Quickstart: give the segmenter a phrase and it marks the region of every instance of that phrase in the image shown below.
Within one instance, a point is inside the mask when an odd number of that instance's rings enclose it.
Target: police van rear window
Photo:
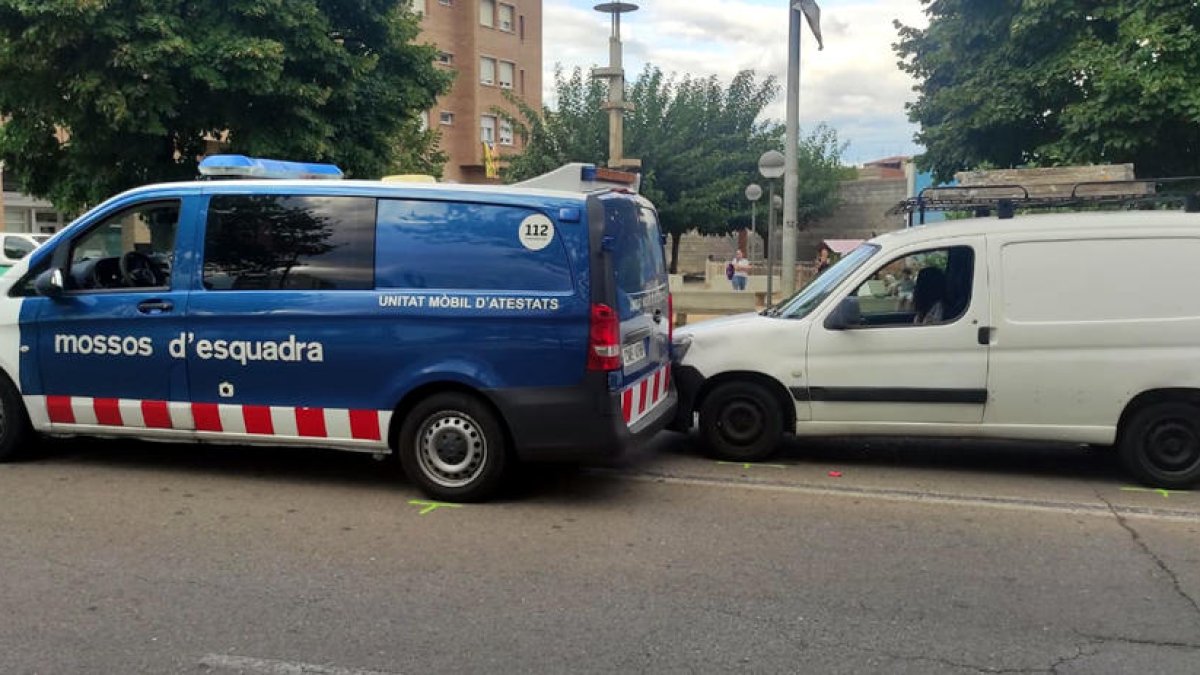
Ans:
[[[616,236],[615,257],[614,262],[618,286],[624,293],[632,295],[657,289],[666,283],[665,255],[657,216],[650,208],[638,207],[629,199],[607,204],[608,232]]]
[[[375,199],[362,197],[263,195],[214,195],[210,201],[205,238],[203,285],[208,290],[367,290],[374,288],[375,216]]]
[[[537,211],[525,208],[471,203],[383,199],[379,201],[378,230],[377,287],[397,289],[473,289],[533,291],[570,291],[573,286],[562,235],[553,221]]]

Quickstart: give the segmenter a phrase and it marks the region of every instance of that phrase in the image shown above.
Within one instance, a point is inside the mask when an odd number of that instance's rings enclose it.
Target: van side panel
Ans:
[[[587,298],[577,289],[564,238],[570,231],[584,230],[581,223],[559,223],[554,215],[523,207],[416,200],[381,199],[378,210],[376,263],[381,319],[389,323],[389,338],[413,359],[429,363],[458,360],[467,356],[485,362],[497,373],[496,385],[511,387],[578,385],[585,370],[588,311]],[[519,231],[529,223],[549,224],[553,235],[548,244],[522,242]]]
[[[1078,237],[990,234],[992,293],[995,331],[990,351],[989,400],[985,416],[988,424],[1109,428],[1115,438],[1116,425],[1126,404],[1141,392],[1162,387],[1200,387],[1200,295],[1195,294],[1194,268],[1200,257],[1200,238],[1142,230],[1082,234]]]

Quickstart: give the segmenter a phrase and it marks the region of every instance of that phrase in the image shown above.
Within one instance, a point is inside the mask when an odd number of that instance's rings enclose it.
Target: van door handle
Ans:
[[[981,345],[987,346],[991,344],[994,327],[984,327],[978,328],[978,343]]]
[[[663,318],[663,313],[661,309],[655,309],[653,316],[653,321],[656,323],[661,323]]]
[[[137,306],[138,311],[143,314],[159,314],[169,312],[173,310],[173,303],[169,301],[157,300],[149,300],[139,303]]]

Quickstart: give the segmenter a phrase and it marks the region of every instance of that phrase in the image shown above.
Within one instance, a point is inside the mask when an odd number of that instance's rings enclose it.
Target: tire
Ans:
[[[1149,486],[1163,488],[1185,488],[1200,482],[1200,407],[1186,402],[1163,402],[1153,404],[1139,410],[1131,417],[1122,433],[1119,450],[1123,463],[1136,479]]]
[[[0,462],[9,461],[19,458],[30,438],[30,425],[27,414],[20,396],[16,389],[6,378],[0,377]]]
[[[406,474],[426,494],[435,499],[450,502],[481,502],[492,496],[500,486],[506,469],[508,448],[502,426],[492,410],[477,398],[461,393],[435,394],[418,404],[407,416],[402,426],[398,440],[400,461]]]
[[[775,453],[782,438],[784,416],[778,399],[764,386],[751,382],[742,381],[722,384],[706,396],[699,410],[699,428],[701,436],[710,453],[720,459],[743,462],[764,460]]]

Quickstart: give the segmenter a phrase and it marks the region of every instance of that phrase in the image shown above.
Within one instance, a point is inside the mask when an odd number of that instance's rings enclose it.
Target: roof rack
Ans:
[[[1017,209],[1065,209],[1085,207],[1109,207],[1130,209],[1148,206],[1180,206],[1188,213],[1200,213],[1200,176],[1080,182],[1070,185],[1050,186],[1050,191],[1032,195],[1029,187],[1012,184],[950,186],[925,188],[916,196],[905,200],[888,210],[887,215],[907,215],[910,228],[916,215],[920,224],[925,224],[926,212],[972,212],[977,217],[987,217],[994,211],[1000,219],[1012,218]],[[1046,185],[1036,187],[1046,191]]]

